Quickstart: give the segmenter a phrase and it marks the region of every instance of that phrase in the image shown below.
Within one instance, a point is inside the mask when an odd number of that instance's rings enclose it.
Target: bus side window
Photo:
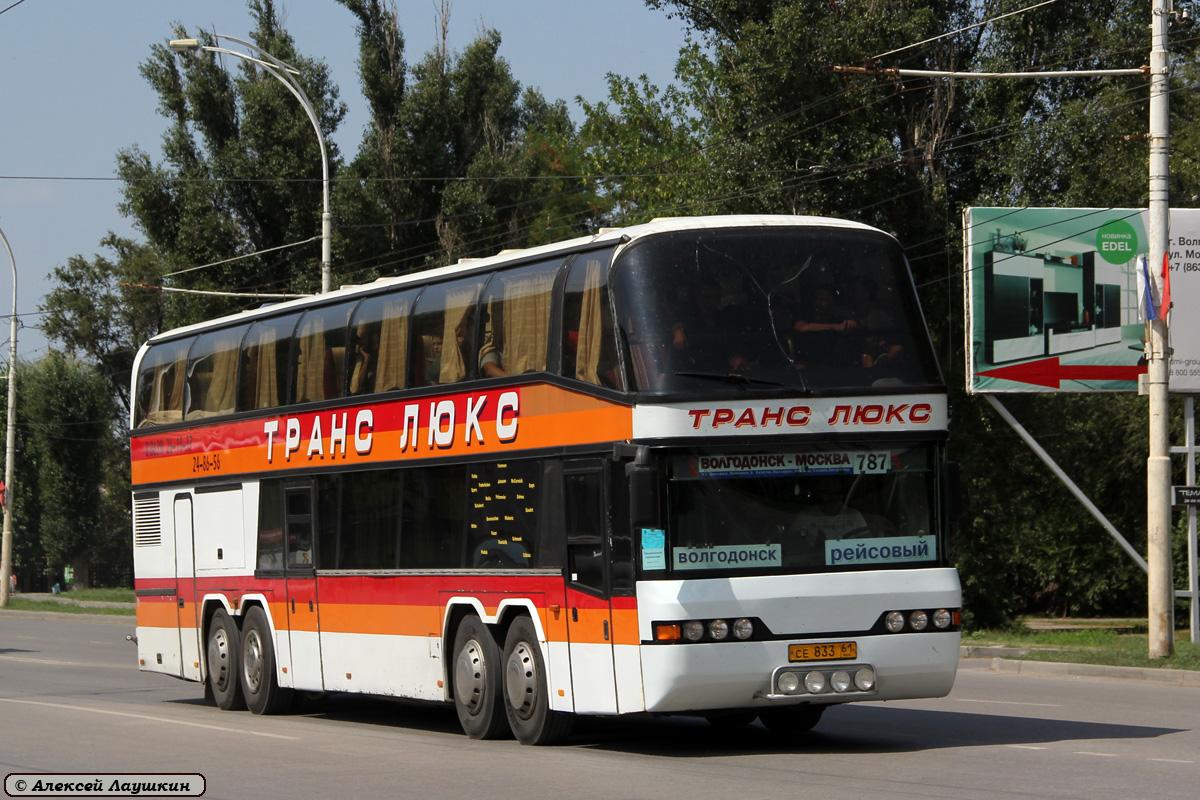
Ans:
[[[223,329],[200,335],[195,341],[190,351],[187,365],[188,395],[186,418],[193,419],[235,412],[235,396],[238,359],[242,340],[247,330],[247,325],[229,329]]]
[[[182,421],[183,417],[187,355],[194,339],[185,339],[152,346],[144,356],[139,369],[136,405],[137,411],[136,428]]]
[[[310,310],[304,314],[296,337],[294,354],[295,372],[292,395],[296,403],[336,399],[346,395],[346,349],[347,329],[350,313],[355,303],[344,303],[338,305]]]
[[[467,539],[468,567],[498,568],[507,569],[533,567],[535,555],[541,468],[540,462],[528,461],[504,461],[506,462],[473,464],[468,467],[467,524]]]
[[[399,295],[385,295],[366,299],[360,305],[351,321],[349,395],[358,395],[406,388],[405,357],[408,349],[410,313],[412,293]]]
[[[405,568],[460,568],[463,564],[465,507],[467,503],[466,480],[466,468],[460,464],[441,467],[408,469],[404,470],[400,552],[400,567]]]
[[[259,484],[259,512],[257,558],[257,570],[280,570],[284,568],[283,508],[282,481],[278,479],[264,479]]]
[[[243,342],[241,356],[239,383],[238,411],[246,411],[283,406],[287,401],[289,355],[294,331],[299,320],[300,314],[291,314],[286,316],[257,321],[251,326]]]
[[[564,296],[563,340],[562,344],[564,376],[599,386],[620,390],[625,388],[616,355],[615,338],[608,292],[607,269],[611,254],[610,249],[600,252],[583,254],[576,259],[567,278]]]
[[[564,476],[564,494],[565,528],[568,550],[568,573],[571,582],[602,593],[605,589],[604,572],[604,551],[603,536],[606,529],[606,515],[604,495],[603,468],[575,472],[568,470]]]
[[[418,298],[414,311],[413,334],[423,345],[413,348],[413,386],[453,383],[474,377],[474,361],[476,330],[476,304],[483,280],[479,278],[471,278],[450,283],[430,286]],[[435,351],[434,344],[440,344],[440,353],[433,357],[426,355]]]
[[[555,279],[563,261],[557,259],[548,263],[540,263],[498,272],[489,281],[481,303],[483,315],[481,345],[477,355],[480,377],[492,377],[546,371],[549,338],[551,305]]]

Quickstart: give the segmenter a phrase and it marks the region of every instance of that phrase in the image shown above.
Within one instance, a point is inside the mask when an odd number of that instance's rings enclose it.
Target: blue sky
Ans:
[[[18,351],[20,358],[37,359],[47,346],[33,314],[51,285],[46,275],[77,253],[91,258],[109,229],[127,237],[138,235],[117,210],[120,186],[113,178],[117,150],[135,144],[155,155],[166,121],[156,112],[157,100],[137,71],[153,43],[171,39],[173,22],[247,39],[251,22],[244,0],[26,0],[0,15],[0,225],[12,247],[18,270],[18,312],[23,314]],[[499,30],[504,40],[500,52],[522,85],[538,87],[548,99],[565,99],[579,120],[578,94],[594,103],[607,95],[606,74],[645,75],[662,88],[672,81],[675,59],[686,35],[679,21],[645,7],[643,0],[452,0],[450,48],[459,50],[486,27]],[[335,138],[344,157],[354,155],[368,114],[358,86],[355,19],[335,0],[277,0],[283,20],[302,53],[326,60],[349,111]],[[396,0],[410,65],[432,48],[436,41],[435,0]],[[10,266],[0,250],[0,312],[6,319],[12,308]],[[0,0],[0,10],[17,1]]]

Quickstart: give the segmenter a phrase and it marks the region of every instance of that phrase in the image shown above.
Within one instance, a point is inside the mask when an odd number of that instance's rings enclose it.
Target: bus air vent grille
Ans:
[[[161,545],[162,541],[161,514],[158,496],[144,498],[135,498],[134,503],[133,525],[134,531],[134,547],[156,547]]]

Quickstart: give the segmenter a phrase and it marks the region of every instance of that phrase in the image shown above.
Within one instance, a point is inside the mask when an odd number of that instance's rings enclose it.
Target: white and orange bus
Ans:
[[[141,669],[202,683],[221,709],[284,710],[294,692],[352,692],[453,703],[466,733],[478,739],[511,734],[526,744],[561,740],[575,715],[687,714],[787,731],[809,730],[832,703],[944,696],[955,678],[960,630],[961,585],[946,556],[954,472],[946,460],[947,397],[904,255],[895,238],[862,224],[813,217],[735,216],[670,219],[334,291],[164,333],[142,346],[134,365],[131,433],[138,656]]]

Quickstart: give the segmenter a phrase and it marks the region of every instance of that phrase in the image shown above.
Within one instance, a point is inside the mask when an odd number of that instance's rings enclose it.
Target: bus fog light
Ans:
[[[736,639],[743,640],[749,639],[753,634],[753,623],[748,619],[743,618],[735,621],[732,628],[733,634]]]
[[[824,674],[816,670],[805,675],[804,684],[806,690],[810,693],[817,694],[826,691],[827,687],[827,682]]]
[[[729,634],[729,626],[724,620],[718,619],[711,621],[708,625],[708,632],[712,639],[719,641],[726,639]]]
[[[855,686],[861,691],[871,691],[875,686],[876,677],[874,671],[869,667],[862,667],[855,673],[854,680]]]
[[[916,631],[922,631],[927,627],[929,622],[928,615],[924,610],[918,610],[911,613],[909,621],[912,629]]]
[[[902,630],[905,622],[903,614],[899,612],[894,611],[887,614],[885,621],[885,626],[889,632],[896,633]]]
[[[778,675],[777,683],[779,691],[785,694],[794,694],[798,692],[800,687],[800,680],[798,675],[793,672],[783,672]]]
[[[705,629],[703,623],[696,621],[688,621],[683,626],[683,635],[686,640],[694,642],[699,640],[703,637]]]
[[[935,627],[939,629],[945,629],[949,627],[952,621],[950,613],[945,609],[938,609],[933,616],[933,622]]]
[[[851,685],[851,678],[848,671],[840,670],[833,673],[830,677],[830,685],[833,691],[840,693],[848,691]]]

